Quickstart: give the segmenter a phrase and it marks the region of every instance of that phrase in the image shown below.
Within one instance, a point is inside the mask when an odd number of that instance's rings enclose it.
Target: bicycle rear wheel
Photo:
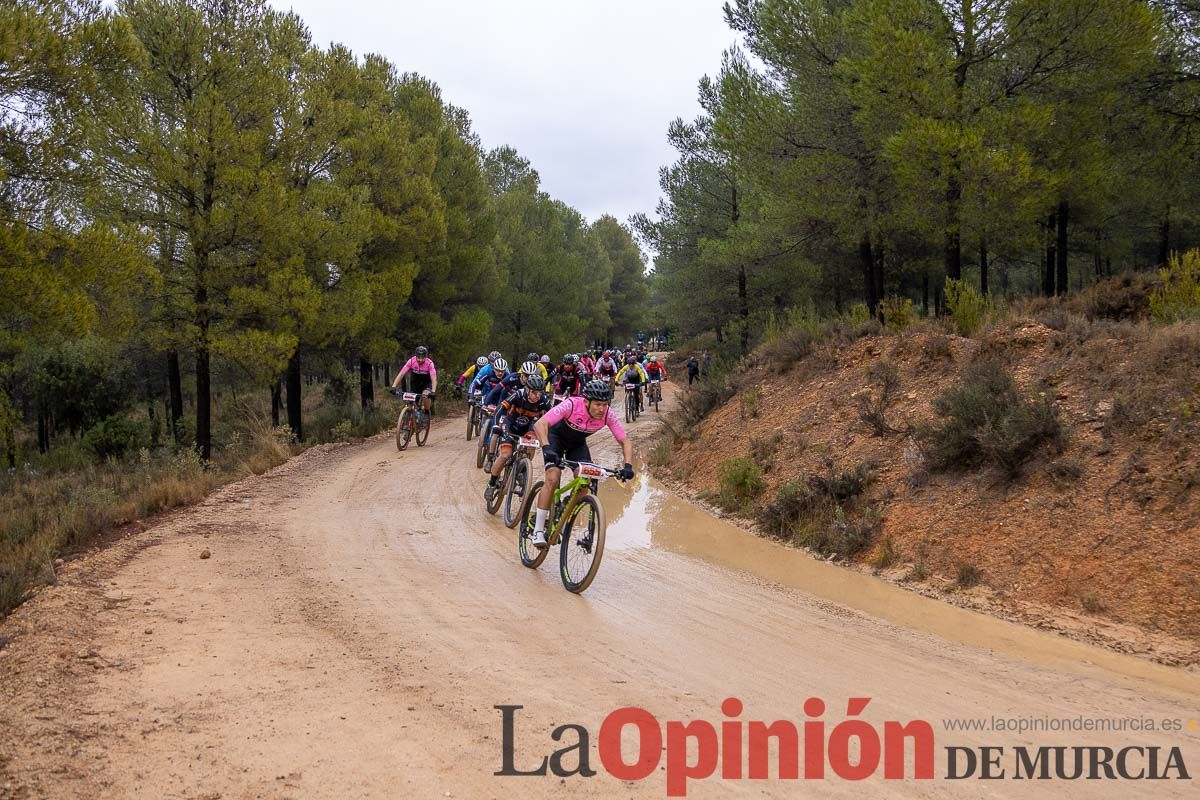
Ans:
[[[654,409],[657,414],[659,411],[659,404],[661,397],[661,388],[656,385],[653,390],[653,399]]]
[[[526,494],[531,475],[530,462],[527,458],[514,456],[516,463],[512,470],[508,485],[505,493],[504,512],[504,520],[506,527],[513,529],[521,519],[520,513]]]
[[[396,431],[396,444],[399,451],[405,450],[408,445],[412,432],[412,422],[411,422],[413,411],[411,407],[406,406],[401,412],[399,416]]]
[[[633,422],[633,402],[632,393],[626,390],[624,399],[625,411],[625,420],[628,425]]]
[[[467,431],[466,438],[468,442],[474,437],[476,426],[476,421],[478,414],[478,408],[473,403],[470,407],[467,417]]]
[[[594,495],[588,494],[580,498],[564,524],[560,548],[560,577],[565,588],[574,593],[581,593],[590,585],[598,571],[602,558],[605,540],[606,522],[603,506]]]
[[[520,523],[518,527],[518,546],[519,554],[522,564],[528,568],[535,569],[541,565],[547,555],[549,548],[538,548],[532,544],[531,538],[533,533],[536,521],[536,499],[543,485],[544,481],[536,481],[529,489],[520,510]]]

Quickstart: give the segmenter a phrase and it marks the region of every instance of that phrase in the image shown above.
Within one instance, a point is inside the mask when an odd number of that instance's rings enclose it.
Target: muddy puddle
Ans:
[[[646,474],[641,464],[635,484],[625,488],[610,480],[601,490],[609,521],[607,547],[609,553],[651,548],[672,552],[739,571],[834,602],[908,628],[933,634],[946,639],[1016,657],[1055,668],[1083,672],[1101,670],[1200,696],[1200,674],[1146,661],[961,608],[907,591],[880,579],[821,561],[801,551],[760,538],[697,508]]]

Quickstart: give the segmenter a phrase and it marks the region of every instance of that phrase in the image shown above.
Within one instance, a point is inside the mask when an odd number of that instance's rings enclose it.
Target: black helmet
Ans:
[[[584,398],[589,401],[599,401],[610,402],[612,398],[612,391],[607,381],[598,379],[589,381],[585,386],[582,393]]]
[[[526,390],[540,391],[544,391],[546,384],[545,379],[539,374],[534,374],[527,377],[525,384]]]
[[[498,359],[500,359],[502,354],[498,351],[494,350],[488,355],[488,359],[490,362],[494,362]]]
[[[526,361],[530,361],[537,362],[539,357],[536,352],[530,352],[527,356]]]
[[[423,357],[428,355],[428,348],[422,345],[417,347],[415,351],[415,355]]]
[[[563,356],[562,363],[565,364],[571,364],[575,363],[575,355],[567,353]]]

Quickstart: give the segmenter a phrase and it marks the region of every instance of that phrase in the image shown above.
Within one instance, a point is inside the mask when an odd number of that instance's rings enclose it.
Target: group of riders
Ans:
[[[622,448],[624,465],[616,475],[625,480],[633,478],[632,447],[620,420],[611,407],[616,383],[634,393],[635,403],[641,409],[643,388],[667,379],[666,366],[641,345],[628,345],[620,349],[565,354],[557,365],[549,356],[531,352],[514,372],[498,350],[478,357],[456,380],[457,387],[466,386],[467,397],[482,408],[495,409],[488,435],[500,437],[484,498],[490,503],[501,489],[500,481],[518,439],[533,435],[541,446],[545,470],[545,481],[537,502],[532,542],[539,549],[547,548],[546,527],[554,492],[558,486],[564,461],[591,463],[586,439],[606,426]],[[437,390],[437,370],[427,348],[421,345],[396,375],[390,390],[395,395],[407,376],[411,393],[424,395],[423,406],[426,411]]]

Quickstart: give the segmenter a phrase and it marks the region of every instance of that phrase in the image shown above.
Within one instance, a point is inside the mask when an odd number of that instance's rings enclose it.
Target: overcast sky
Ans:
[[[700,112],[695,93],[700,76],[717,72],[722,52],[736,42],[736,35],[723,23],[722,0],[450,0],[446,2],[367,0],[273,0],[278,8],[292,8],[309,25],[316,43],[341,42],[357,53],[380,52],[404,71],[417,71],[439,84],[447,101],[467,109],[486,149],[509,143],[530,160],[541,177],[543,190],[581,211],[590,221],[607,212],[623,221],[637,211],[653,211],[658,198],[657,168],[675,159],[665,140],[666,125],[677,116],[690,119]]]

